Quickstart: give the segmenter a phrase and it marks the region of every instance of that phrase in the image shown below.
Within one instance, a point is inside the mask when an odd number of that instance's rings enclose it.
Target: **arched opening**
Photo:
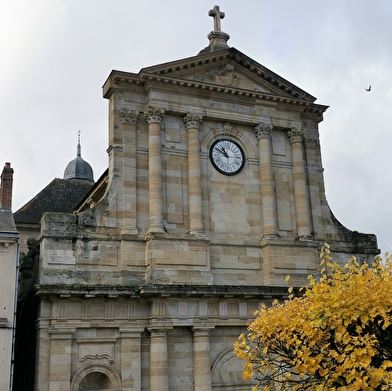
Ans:
[[[243,378],[243,372],[245,364],[243,360],[236,356],[232,348],[230,348],[222,352],[216,359],[212,368],[212,387],[213,391],[243,391],[251,389],[252,385],[252,382],[245,382]]]
[[[93,365],[88,367],[79,369],[79,370],[74,376],[71,382],[71,391],[117,391],[121,389],[121,379],[119,375],[112,369],[105,365]]]
[[[78,391],[97,391],[110,390],[112,389],[112,385],[111,381],[106,374],[99,372],[93,372],[88,374],[83,378],[79,384]]]

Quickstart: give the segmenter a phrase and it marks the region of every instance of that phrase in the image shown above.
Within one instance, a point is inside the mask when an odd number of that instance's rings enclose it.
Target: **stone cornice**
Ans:
[[[74,285],[39,285],[34,288],[34,296],[54,296],[65,299],[72,297],[100,298],[105,297],[109,298],[130,297],[141,299],[146,298],[146,299],[160,297],[179,297],[196,298],[200,297],[215,298],[231,298],[280,299],[285,299],[289,295],[287,287],[265,286],[242,286],[220,285],[148,285],[130,286]]]
[[[289,96],[281,96],[263,92],[250,90],[227,86],[223,86],[218,84],[195,80],[186,80],[178,78],[166,77],[164,74],[140,73],[138,78],[133,74],[129,74],[122,72],[113,71],[105,86],[104,92],[106,97],[116,90],[128,89],[130,85],[145,85],[143,87],[165,89],[176,87],[178,89],[187,89],[201,93],[215,93],[242,99],[250,99],[263,101],[272,104],[287,104],[297,106],[301,111],[319,114],[320,115],[325,112],[328,106],[316,104],[304,99],[300,99]]]
[[[227,49],[183,59],[142,69],[141,72],[152,73],[162,75],[168,74],[176,72],[176,74],[182,76],[183,72],[187,72],[189,75],[189,69],[193,69],[191,73],[195,73],[194,68],[204,65],[219,62],[232,60],[243,68],[249,70],[256,78],[263,79],[271,85],[278,87],[280,91],[298,98],[303,98],[308,101],[313,102],[317,99],[280,76],[234,48],[233,47]]]

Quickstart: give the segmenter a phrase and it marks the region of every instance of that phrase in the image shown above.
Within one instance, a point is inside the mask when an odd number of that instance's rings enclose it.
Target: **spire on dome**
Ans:
[[[81,132],[79,129],[78,134],[77,157],[68,164],[65,170],[63,179],[75,179],[86,180],[94,182],[93,171],[89,163],[86,162],[81,156],[81,145],[80,141],[81,137]]]
[[[77,156],[80,157],[81,157],[81,149],[80,140],[81,136],[81,132],[79,129],[78,133],[78,137],[77,152]]]
[[[214,30],[209,33],[208,38],[210,42],[209,46],[202,50],[199,54],[204,54],[228,48],[227,42],[231,36],[221,31],[221,19],[225,18],[225,13],[220,11],[219,6],[215,5],[213,9],[209,11],[208,15],[214,18]]]

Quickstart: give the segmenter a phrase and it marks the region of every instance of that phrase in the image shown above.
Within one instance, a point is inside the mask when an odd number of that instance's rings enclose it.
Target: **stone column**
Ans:
[[[309,206],[307,191],[305,172],[304,165],[303,146],[302,144],[304,135],[304,131],[293,127],[287,134],[288,134],[291,145],[292,151],[293,177],[294,185],[294,192],[296,212],[298,236],[300,240],[309,240],[311,237],[310,229]]]
[[[198,135],[200,126],[202,122],[202,116],[189,113],[183,119],[188,132],[188,177],[189,199],[190,230],[191,234],[203,233],[202,208],[201,181],[200,154],[200,148]]]
[[[323,184],[323,170],[321,162],[321,156],[320,151],[319,138],[314,136],[308,136],[305,138],[306,154],[308,163],[307,164],[309,188],[309,196],[311,215],[311,225],[313,228],[313,235],[316,240],[322,240],[325,236],[323,224],[324,218],[323,220],[322,202],[321,198],[325,191]]]
[[[136,218],[137,210],[136,179],[136,123],[140,112],[124,109],[121,110],[121,114],[123,137],[123,161],[122,167],[123,173],[122,190],[123,194],[122,201],[122,234],[129,235],[137,235],[137,222]]]
[[[272,126],[260,123],[254,128],[258,141],[260,168],[260,178],[261,198],[263,222],[263,237],[270,237],[275,238],[278,236],[277,221],[277,215],[276,196],[274,186],[274,182],[271,161],[271,138]]]
[[[121,364],[122,384],[123,390],[141,390],[141,366],[142,362],[141,353],[141,335],[145,328],[137,327],[124,327],[119,330],[121,334]]]
[[[144,112],[144,116],[148,124],[148,129],[149,137],[148,141],[149,147],[149,205],[150,225],[148,233],[165,233],[163,225],[162,174],[161,143],[160,127],[165,113],[163,109],[158,109],[150,107]]]
[[[167,338],[167,330],[164,328],[157,328],[148,328],[151,334],[150,339],[150,391],[169,391],[168,370]]]
[[[34,389],[45,391],[49,391],[49,382],[50,366],[49,362],[50,358],[50,336],[48,331],[50,322],[48,318],[39,318],[36,322],[36,353],[35,376],[35,385]]]
[[[210,357],[210,352],[209,331],[214,327],[202,326],[194,326],[193,329],[194,363],[194,391],[211,391],[212,389],[211,360]]]
[[[71,346],[72,336],[76,329],[49,329],[50,339],[50,347],[49,370],[49,391],[53,390],[62,391],[70,391],[71,367]]]

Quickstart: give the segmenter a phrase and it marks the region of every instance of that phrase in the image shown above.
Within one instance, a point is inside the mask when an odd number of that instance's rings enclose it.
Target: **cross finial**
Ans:
[[[209,16],[213,17],[214,19],[214,31],[221,31],[221,28],[220,19],[222,19],[225,17],[225,13],[224,12],[220,12],[219,6],[215,5],[213,9],[209,11]]]

